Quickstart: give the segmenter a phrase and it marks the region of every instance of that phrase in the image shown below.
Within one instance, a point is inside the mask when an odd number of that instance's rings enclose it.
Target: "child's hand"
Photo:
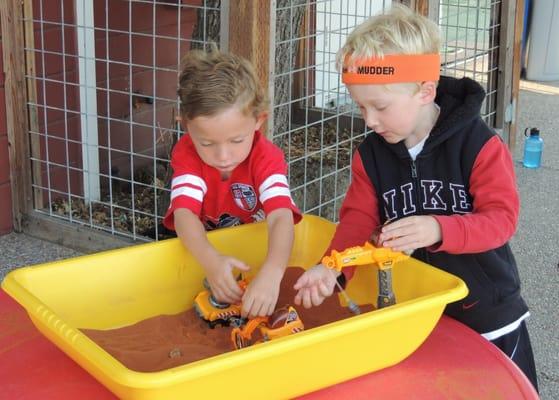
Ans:
[[[331,296],[333,292],[337,277],[341,274],[339,272],[329,269],[320,263],[306,271],[297,281],[294,286],[294,290],[298,290],[293,302],[297,305],[302,305],[306,308],[321,305],[325,298]]]
[[[247,271],[251,268],[243,262],[232,257],[221,255],[217,255],[213,262],[206,264],[205,269],[208,282],[211,288],[212,294],[217,301],[229,303],[240,303],[243,292],[233,274],[234,267],[235,268],[242,271]]]
[[[388,224],[382,227],[379,242],[384,247],[388,247],[395,251],[412,251],[416,249],[430,246],[441,241],[442,235],[440,225],[434,217],[430,216],[410,216]]]
[[[242,305],[241,316],[246,317],[265,316],[270,315],[274,312],[279,294],[280,285],[283,275],[283,270],[279,269],[266,268],[264,265],[255,278],[251,281],[242,297]]]

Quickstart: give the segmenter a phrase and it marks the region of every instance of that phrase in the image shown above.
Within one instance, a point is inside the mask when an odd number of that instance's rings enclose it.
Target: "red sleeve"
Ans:
[[[290,209],[293,214],[294,223],[298,223],[302,217],[301,213],[292,199],[287,178],[287,165],[284,159],[283,152],[276,146],[260,135],[259,142],[253,150],[255,152],[252,165],[252,172],[259,199],[263,206],[266,216],[276,209],[285,208]]]
[[[340,220],[330,245],[325,255],[329,255],[332,250],[340,251],[352,246],[361,245],[366,241],[370,239],[371,234],[380,223],[380,215],[378,207],[378,202],[375,189],[366,173],[359,153],[355,152],[352,164],[352,179],[340,211]],[[354,266],[342,269],[346,279],[350,279],[353,275],[354,271]]]
[[[171,161],[171,166],[173,170],[173,175],[171,187],[171,202],[163,221],[164,226],[169,229],[174,230],[174,210],[181,208],[189,209],[196,215],[200,216],[203,199],[207,191],[207,185],[202,176],[201,161],[191,145],[191,141],[189,136],[185,134],[175,146],[172,152]]]
[[[430,248],[431,251],[445,251],[452,254],[484,252],[501,246],[509,240],[516,230],[519,212],[519,201],[513,164],[510,152],[497,135],[486,143],[479,153],[474,163],[470,180],[470,192],[473,198],[473,213],[464,215],[434,216],[440,224],[442,232],[442,242],[437,246]]]

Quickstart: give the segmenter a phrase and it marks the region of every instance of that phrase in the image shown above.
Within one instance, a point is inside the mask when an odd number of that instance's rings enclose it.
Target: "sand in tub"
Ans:
[[[122,328],[111,330],[82,330],[87,336],[129,369],[141,372],[152,372],[164,370],[234,350],[230,339],[231,327],[217,327],[211,330],[207,324],[198,317],[193,308],[184,312],[174,315],[162,315],[147,319],[136,324]],[[295,306],[304,324],[306,330],[322,325],[349,317],[353,315],[347,308],[340,306],[336,295],[330,297],[320,306],[307,310],[300,306]],[[289,304],[293,305],[295,293],[293,286],[298,278],[303,272],[303,268],[289,267],[286,272],[281,284],[277,308]],[[369,305],[360,307],[363,312],[370,311],[374,308]]]

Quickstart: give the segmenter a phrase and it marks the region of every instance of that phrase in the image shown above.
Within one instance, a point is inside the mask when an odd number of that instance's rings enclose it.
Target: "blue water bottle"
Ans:
[[[526,128],[524,134],[526,137],[524,147],[524,156],[523,163],[524,167],[531,168],[536,168],[540,167],[541,163],[541,159],[543,147],[543,140],[540,136],[540,131],[536,128]]]

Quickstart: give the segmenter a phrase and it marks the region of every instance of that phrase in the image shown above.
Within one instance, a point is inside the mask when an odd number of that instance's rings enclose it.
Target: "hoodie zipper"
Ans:
[[[414,195],[416,203],[417,213],[417,214],[421,215],[423,214],[423,210],[421,209],[420,200],[421,202],[419,191],[420,189],[417,164],[415,160],[411,159],[411,175],[413,183]]]
[[[415,162],[416,161],[412,159],[411,162],[411,174],[412,178],[417,179],[417,167]]]
[[[419,193],[420,186],[419,183],[418,170],[417,166],[416,161],[412,159],[411,162],[411,175],[413,182],[414,194],[416,202],[417,211],[417,215],[423,215],[423,211],[421,208],[421,201]],[[428,253],[425,249],[420,249],[419,253],[427,264],[429,262],[429,258]]]

